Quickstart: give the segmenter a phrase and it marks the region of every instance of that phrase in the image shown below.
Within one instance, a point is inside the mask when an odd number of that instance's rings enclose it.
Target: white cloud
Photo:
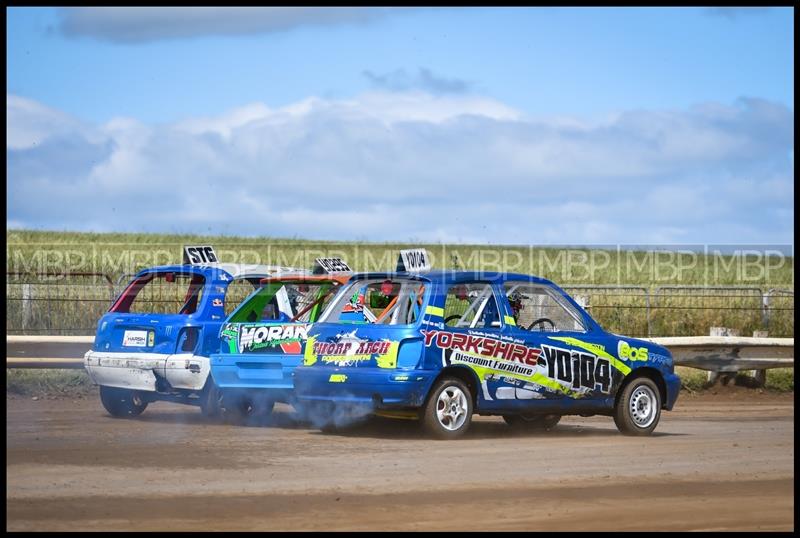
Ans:
[[[33,100],[7,93],[7,148],[16,150],[32,148],[43,143],[50,138],[62,136],[75,136],[84,138],[88,140],[97,141],[98,137],[89,126],[85,125],[78,120],[66,114],[43,105]]]
[[[89,127],[31,100],[7,95],[8,226],[86,230],[215,232],[324,239],[418,240],[487,243],[564,244],[752,242],[792,242],[793,188],[793,112],[777,105],[747,98],[730,105],[708,104],[684,110],[627,112],[599,123],[563,118],[530,118],[495,100],[465,95],[434,95],[418,92],[373,92],[344,100],[309,99],[278,109],[255,102],[217,117],[188,119],[176,124],[148,125],[125,117]]]
[[[439,96],[415,91],[400,93],[374,92],[365,93],[354,99],[328,101],[317,98],[309,98],[278,109],[271,109],[262,103],[254,103],[238,108],[216,117],[196,118],[181,121],[175,127],[193,134],[216,133],[229,140],[233,130],[246,131],[271,128],[293,128],[311,118],[330,118],[340,122],[354,123],[363,122],[378,122],[386,129],[397,123],[418,122],[439,124],[465,115],[477,115],[488,119],[505,120],[519,119],[521,115],[517,111],[495,100],[471,96]]]

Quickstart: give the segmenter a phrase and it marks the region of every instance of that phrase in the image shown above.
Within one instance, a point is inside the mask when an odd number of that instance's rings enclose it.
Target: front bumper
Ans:
[[[664,375],[664,379],[666,387],[666,400],[663,407],[667,410],[672,410],[678,397],[680,391],[681,383],[679,376],[674,373],[668,373]]]
[[[93,382],[99,385],[143,391],[156,392],[158,379],[163,379],[173,388],[199,391],[204,388],[210,369],[208,357],[189,354],[173,354],[88,351],[84,357],[84,366]]]
[[[419,370],[406,370],[356,367],[352,368],[315,366],[295,369],[294,382],[296,398],[304,402],[320,401],[341,404],[367,405],[376,408],[414,408],[422,406],[432,383],[439,372]]]

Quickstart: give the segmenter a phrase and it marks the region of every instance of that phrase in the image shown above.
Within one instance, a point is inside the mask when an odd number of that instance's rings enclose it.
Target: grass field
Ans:
[[[743,336],[766,328],[771,336],[793,336],[793,291],[771,297],[768,321],[762,308],[762,293],[773,288],[793,290],[793,257],[779,255],[773,248],[743,248],[732,255],[728,249],[705,248],[701,253],[676,245],[672,251],[638,250],[608,246],[593,248],[549,248],[513,246],[332,242],[279,238],[116,233],[102,234],[11,230],[7,232],[7,331],[15,333],[93,334],[96,321],[107,308],[114,292],[129,279],[125,276],[146,267],[180,262],[183,244],[213,244],[222,262],[259,263],[309,268],[316,257],[340,256],[357,271],[394,269],[399,249],[422,246],[428,250],[435,268],[517,272],[542,276],[566,288],[572,296],[583,295],[588,299],[591,314],[608,330],[634,336],[671,336],[708,334],[709,326],[722,326],[737,329]],[[63,278],[56,277],[31,279],[30,273],[65,273],[87,272],[108,275],[110,283],[103,277],[90,276]],[[743,290],[657,290],[662,286],[740,286]],[[600,290],[579,287],[600,285],[626,288]]]

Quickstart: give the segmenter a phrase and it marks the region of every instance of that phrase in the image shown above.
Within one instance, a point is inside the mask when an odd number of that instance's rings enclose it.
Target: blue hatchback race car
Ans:
[[[280,274],[308,274],[303,270],[274,266],[218,263],[212,247],[185,247],[184,264],[152,267],[139,272],[115,300],[108,312],[99,320],[94,345],[84,358],[84,366],[94,383],[100,386],[101,403],[113,417],[137,417],[152,401],[163,400],[199,406],[205,415],[215,415],[219,409],[219,392],[210,375],[209,355],[220,348],[219,331],[224,319],[246,296],[259,287],[263,278]]]
[[[502,416],[513,427],[550,429],[565,415],[611,415],[620,431],[632,435],[648,435],[656,428],[662,410],[673,409],[680,387],[669,350],[653,343],[606,332],[569,295],[549,280],[520,274],[453,271],[404,272],[357,274],[334,298],[318,322],[310,326],[302,365],[294,371],[296,398],[311,408],[323,427],[334,427],[356,414],[366,413],[418,419],[435,438],[458,438],[468,430],[473,413]],[[352,297],[362,298],[354,305]]]

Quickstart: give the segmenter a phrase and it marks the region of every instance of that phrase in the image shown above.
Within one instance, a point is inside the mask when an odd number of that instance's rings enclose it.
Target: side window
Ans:
[[[195,312],[202,299],[205,280],[203,276],[198,274],[184,274],[172,272],[146,274],[133,282],[125,289],[110,310],[111,312],[128,313],[157,314],[176,314],[188,315]]]
[[[301,281],[285,281],[277,280],[268,282],[259,288],[257,293],[252,294],[249,299],[242,303],[228,321],[235,323],[248,322],[292,321],[309,322],[316,322],[320,314],[335,294],[340,284],[336,281],[309,282]]]
[[[278,310],[275,320],[283,311],[291,317],[293,321],[308,322],[315,322],[325,307],[335,294],[340,284],[336,281],[307,283],[306,282],[287,283],[277,291],[275,306]]]
[[[245,298],[251,294],[258,285],[258,281],[257,279],[253,282],[246,279],[239,279],[229,282],[225,296],[224,304],[225,314],[227,318],[241,303]]]
[[[581,320],[580,314],[567,302],[554,291],[543,285],[522,282],[506,282],[505,290],[516,324],[519,328],[527,330],[548,332],[559,331],[585,331],[586,329]]]
[[[460,283],[452,285],[448,290],[445,301],[444,316],[445,324],[450,327],[465,328],[501,328],[498,305],[490,284],[486,283]]]
[[[416,323],[424,308],[425,285],[421,282],[409,279],[398,278],[396,279],[374,279],[353,281],[340,293],[323,315],[323,321],[335,323],[402,325]]]

